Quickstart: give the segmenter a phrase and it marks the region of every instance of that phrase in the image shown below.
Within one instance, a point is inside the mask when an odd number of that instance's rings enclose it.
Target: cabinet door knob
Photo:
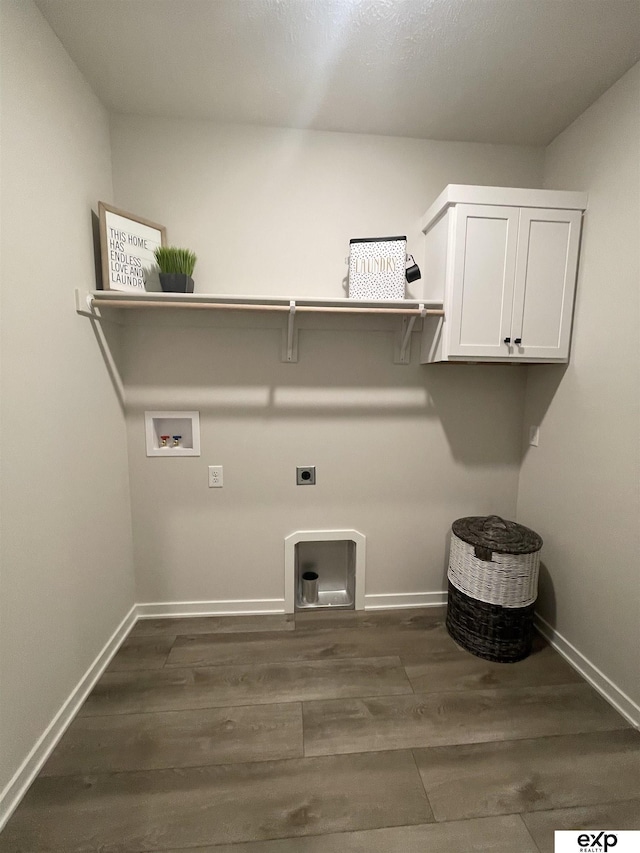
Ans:
[[[509,337],[505,337],[504,342],[507,345],[511,343],[511,338]]]
[[[519,337],[514,340],[515,345],[520,346],[522,342],[522,338]]]

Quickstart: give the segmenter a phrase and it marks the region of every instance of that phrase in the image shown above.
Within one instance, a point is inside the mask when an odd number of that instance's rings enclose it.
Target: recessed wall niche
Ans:
[[[364,610],[366,547],[366,537],[355,529],[340,530],[324,530],[298,531],[285,537],[285,612],[290,613],[310,606],[321,609],[347,609]],[[311,605],[304,601],[301,582],[303,574],[309,571],[317,575],[318,599]]]
[[[175,457],[200,456],[200,436],[199,411],[147,411],[145,416],[146,450],[147,456]]]

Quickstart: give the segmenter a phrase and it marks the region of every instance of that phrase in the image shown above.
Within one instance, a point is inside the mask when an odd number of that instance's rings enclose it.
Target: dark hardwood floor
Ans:
[[[295,616],[156,619],[138,622],[0,836],[0,853],[185,853],[448,853],[553,853],[553,829],[640,829],[640,735],[539,638],[531,657],[517,664],[491,664],[460,650],[445,632],[443,608],[369,613],[306,613]]]

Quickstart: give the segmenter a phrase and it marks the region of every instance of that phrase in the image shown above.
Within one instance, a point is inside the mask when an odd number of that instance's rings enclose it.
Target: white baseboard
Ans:
[[[535,625],[537,629],[570,665],[587,681],[626,719],[636,728],[640,728],[640,707],[608,678],[603,672],[590,661],[585,656],[542,617],[536,612],[535,617]]]
[[[285,604],[284,599],[257,599],[255,600],[231,600],[209,601],[142,603],[137,605],[137,615],[139,619],[164,617],[162,618],[193,616],[240,615],[263,614],[285,614]]]
[[[33,747],[12,778],[0,794],[0,831],[21,800],[80,708],[135,623],[137,616],[135,604],[119,625]]]
[[[440,592],[401,593],[397,594],[375,594],[365,595],[365,610],[410,608],[438,606],[442,606],[446,604],[447,600],[447,591]]]
[[[284,599],[264,599],[246,600],[234,600],[142,603],[137,605],[137,615],[139,619],[199,616],[277,614],[286,613]],[[447,593],[443,592],[387,594],[365,595],[365,610],[428,607],[446,605]]]

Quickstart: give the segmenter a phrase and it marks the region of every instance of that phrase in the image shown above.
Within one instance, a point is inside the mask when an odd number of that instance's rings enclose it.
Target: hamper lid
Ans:
[[[393,242],[402,241],[406,242],[407,238],[405,234],[401,236],[380,237],[358,238],[353,238],[349,240],[350,244],[358,243],[379,242]]]
[[[452,526],[453,533],[460,539],[473,546],[488,549],[494,552],[509,554],[525,554],[537,552],[541,549],[543,542],[542,538],[532,530],[518,523],[494,515],[485,517],[466,517],[456,520]]]

